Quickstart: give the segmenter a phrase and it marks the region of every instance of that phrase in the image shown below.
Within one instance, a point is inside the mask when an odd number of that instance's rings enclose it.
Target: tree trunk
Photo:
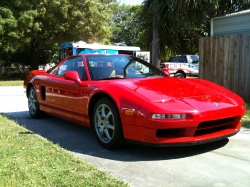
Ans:
[[[37,70],[38,68],[39,63],[38,62],[38,54],[39,56],[38,49],[38,43],[36,39],[32,39],[31,44],[31,56],[32,62],[31,66],[32,70]]]
[[[156,1],[156,6],[155,4],[154,9],[153,26],[153,36],[152,53],[153,53],[152,56],[152,61],[153,65],[157,66],[155,67],[160,67],[160,43],[159,43],[160,41],[158,27],[158,14],[157,16],[158,1]]]
[[[158,67],[160,67],[160,54],[159,39],[159,35],[158,28],[153,28],[153,43],[152,47],[153,45],[152,54],[153,52],[152,56],[152,60],[153,64],[154,65]]]

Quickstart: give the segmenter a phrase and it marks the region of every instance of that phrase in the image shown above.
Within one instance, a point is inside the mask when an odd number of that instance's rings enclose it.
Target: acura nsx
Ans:
[[[67,57],[55,67],[48,71],[38,70],[33,70],[28,73],[24,81],[24,85],[28,101],[28,107],[30,115],[34,118],[39,118],[46,114],[52,115],[58,117],[80,124],[93,129],[99,143],[106,149],[115,149],[121,147],[128,141],[140,143],[153,146],[181,146],[201,144],[221,140],[236,134],[241,129],[241,119],[244,115],[246,111],[244,100],[239,96],[231,91],[210,81],[199,79],[190,79],[170,78],[167,74],[151,64],[139,58],[132,56],[124,55],[87,54]]]

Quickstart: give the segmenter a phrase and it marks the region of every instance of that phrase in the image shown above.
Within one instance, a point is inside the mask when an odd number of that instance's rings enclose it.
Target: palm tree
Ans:
[[[243,10],[250,9],[250,0],[178,0],[180,1],[172,0],[144,0],[141,15],[141,19],[145,29],[144,33],[147,43],[152,43],[152,63],[158,67],[160,63],[160,56],[165,57],[167,52],[178,54],[184,52],[193,53],[198,52],[198,38],[205,36],[209,36],[210,32],[210,24],[211,18]]]

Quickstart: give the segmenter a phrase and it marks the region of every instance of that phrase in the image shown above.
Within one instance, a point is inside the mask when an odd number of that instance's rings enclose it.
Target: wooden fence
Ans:
[[[238,34],[240,35],[221,36],[200,38],[199,43],[199,54],[200,58],[199,67],[199,77],[208,80],[212,81],[223,86],[240,95],[246,102],[250,102],[250,34]]]

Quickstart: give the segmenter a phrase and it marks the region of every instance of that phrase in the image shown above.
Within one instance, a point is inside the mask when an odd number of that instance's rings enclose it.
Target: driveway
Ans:
[[[0,87],[0,111],[13,118],[18,124],[51,141],[59,145],[67,150],[71,153],[87,161],[101,170],[108,171],[114,176],[126,182],[133,187],[196,187],[250,187],[250,129],[242,128],[238,134],[225,140],[204,145],[174,148],[156,148],[133,145],[129,145],[120,150],[112,151],[106,150],[99,146],[92,130],[54,117],[49,117],[37,120],[33,119],[29,116],[27,105],[27,101],[22,87]]]

